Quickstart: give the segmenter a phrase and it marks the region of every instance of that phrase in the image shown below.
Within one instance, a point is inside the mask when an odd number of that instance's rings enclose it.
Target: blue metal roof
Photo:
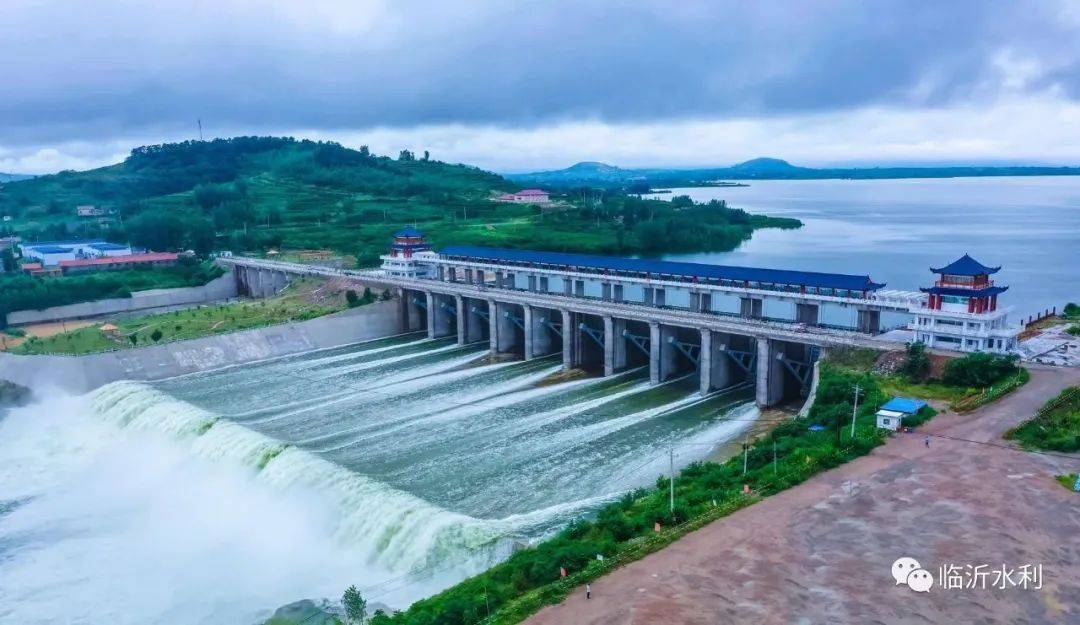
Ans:
[[[413,227],[409,226],[393,234],[394,237],[424,237],[423,233]]]
[[[915,414],[928,404],[921,400],[909,398],[895,397],[885,403],[880,409],[887,410],[909,414]]]
[[[655,277],[663,275],[710,280],[720,280],[801,286],[856,291],[881,289],[886,284],[873,282],[867,275],[855,275],[706,264],[595,255],[451,245],[441,249],[440,254],[446,256],[490,261],[578,268],[585,271],[622,272],[649,274]]]
[[[129,246],[117,244],[104,242],[102,243],[93,243],[87,246],[100,251],[115,250],[120,250],[127,249]]]
[[[943,268],[931,268],[932,272],[941,274],[970,276],[997,273],[1002,267],[988,267],[977,261],[966,253],[961,257]]]
[[[954,287],[935,287],[925,287],[919,288],[922,292],[939,295],[967,297],[995,296],[1008,290],[1008,286],[990,286],[977,289],[972,288]]]
[[[33,250],[39,253],[46,254],[58,254],[71,253],[74,248],[55,246],[32,246]]]

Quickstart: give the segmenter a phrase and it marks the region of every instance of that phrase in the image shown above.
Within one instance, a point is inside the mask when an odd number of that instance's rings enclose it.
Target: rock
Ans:
[[[271,617],[265,621],[263,625],[317,625],[341,625],[342,621],[338,617],[327,610],[328,605],[318,606],[313,600],[305,599],[288,604],[277,609]]]

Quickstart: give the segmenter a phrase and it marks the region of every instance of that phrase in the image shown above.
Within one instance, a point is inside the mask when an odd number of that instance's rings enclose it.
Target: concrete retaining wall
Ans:
[[[397,301],[375,303],[313,320],[249,330],[198,339],[83,356],[14,355],[0,352],[0,378],[22,385],[39,388],[43,385],[52,385],[73,393],[82,393],[117,380],[154,380],[322,348],[328,348],[398,334]]]
[[[175,307],[233,298],[237,296],[237,283],[235,275],[231,271],[203,286],[148,290],[134,292],[130,298],[113,298],[47,308],[40,310],[25,310],[8,313],[8,324],[15,325],[85,318],[137,311],[148,311],[156,309],[170,309]]]

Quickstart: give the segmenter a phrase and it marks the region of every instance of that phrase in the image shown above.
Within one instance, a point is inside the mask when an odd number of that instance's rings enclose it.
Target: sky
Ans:
[[[604,1],[222,0],[96,0],[93,4],[53,0],[4,0],[0,26],[0,172],[38,173],[95,167],[119,161],[135,146],[197,138],[201,119],[205,136],[288,135],[330,140],[394,155],[402,149],[430,150],[433,158],[506,172],[561,168],[586,159],[624,166],[719,166],[767,155],[807,166],[959,163],[1080,164],[1080,0],[898,2],[671,0]]]

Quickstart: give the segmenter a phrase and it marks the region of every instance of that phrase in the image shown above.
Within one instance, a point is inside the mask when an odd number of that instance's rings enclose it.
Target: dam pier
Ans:
[[[926,296],[920,292],[888,291],[868,276],[712,265],[627,258],[461,246],[432,251],[421,233],[410,227],[397,234],[380,270],[355,271],[284,262],[237,257],[222,259],[235,267],[239,284],[279,285],[293,276],[310,275],[351,279],[362,285],[391,290],[397,301],[398,329],[402,332],[426,331],[429,338],[455,337],[458,344],[487,343],[493,356],[509,354],[528,360],[561,352],[563,368],[585,368],[607,376],[646,365],[653,385],[696,372],[702,396],[737,386],[754,385],[757,405],[765,407],[809,395],[815,364],[823,349],[838,347],[896,348],[896,342],[881,338],[883,314],[911,312],[925,305]],[[853,324],[826,323],[822,310],[846,310]]]

